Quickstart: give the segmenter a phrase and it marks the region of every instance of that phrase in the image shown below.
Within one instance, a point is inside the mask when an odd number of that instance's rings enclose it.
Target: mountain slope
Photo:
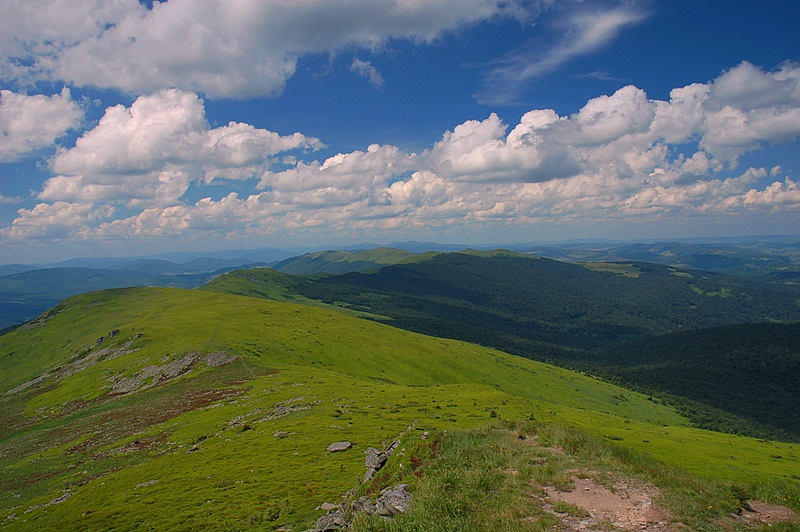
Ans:
[[[746,481],[766,481],[800,474],[800,463],[788,445],[727,436],[688,428],[687,421],[670,409],[629,391],[565,370],[453,340],[430,338],[320,308],[209,292],[156,288],[110,290],[72,297],[32,323],[0,338],[0,467],[0,521],[16,529],[131,529],[139,527],[175,530],[306,527],[321,514],[313,508],[351,489],[363,475],[365,448],[381,446],[409,430],[415,433],[481,425],[493,419],[535,419],[540,423],[569,423],[699,474]],[[331,441],[349,440],[355,448],[338,454],[325,451]],[[737,460],[718,454],[724,445]]]
[[[165,286],[185,288],[193,288],[208,282],[216,276],[237,268],[257,266],[254,264],[248,265],[240,261],[227,261],[220,259],[199,259],[183,265],[163,260],[151,260],[139,259],[113,269],[66,267],[37,269],[0,277],[0,330],[34,318],[66,297],[87,292],[111,288],[146,286]]]
[[[433,254],[410,263],[387,266],[371,274],[356,273],[320,278],[298,278],[293,290],[300,296],[392,318],[392,325],[425,333],[483,343],[519,354],[535,353],[556,358],[568,355],[570,351],[592,349],[630,338],[738,323],[800,320],[797,290],[778,288],[765,283],[704,272],[692,272],[646,263],[580,265],[546,259],[496,252],[485,257],[474,253]]]
[[[721,330],[641,341],[641,359],[625,359],[626,348],[618,342],[700,328],[752,322],[800,320],[797,292],[789,287],[778,287],[758,281],[642,263],[599,263],[573,264],[503,252],[468,252],[453,254],[429,254],[367,275],[358,273],[322,278],[280,276],[281,297],[268,293],[280,284],[271,270],[237,271],[220,277],[204,288],[279,299],[294,297],[386,317],[387,323],[401,328],[493,346],[515,354],[581,368],[652,390],[659,390],[702,403],[680,401],[683,409],[698,426],[792,441],[800,438],[796,412],[800,412],[800,395],[791,383],[800,381],[799,365],[784,358],[779,368],[770,341],[790,344],[794,341],[789,328],[771,327],[773,338],[749,328]],[[695,350],[690,360],[671,348],[683,342],[681,338],[693,338],[687,342],[709,346],[701,356]],[[731,353],[723,347],[738,343],[741,347],[735,367],[729,364]],[[747,364],[761,367],[750,381]]]
[[[276,264],[272,267],[279,271],[290,274],[315,274],[319,273],[340,274],[357,271],[366,271],[401,262],[414,256],[413,253],[391,248],[380,247],[372,249],[355,251],[331,250],[311,253],[287,259]]]

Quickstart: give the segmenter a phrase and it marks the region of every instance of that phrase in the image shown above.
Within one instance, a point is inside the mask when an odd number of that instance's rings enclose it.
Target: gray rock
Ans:
[[[390,517],[398,514],[407,512],[411,508],[412,502],[411,496],[407,491],[407,485],[401,484],[392,489],[383,490],[375,505],[377,513],[382,516]]]
[[[385,452],[387,456],[387,457],[392,455],[398,447],[399,447],[400,443],[399,441],[395,441],[389,446]]]
[[[324,503],[317,507],[317,510],[322,510],[328,512],[338,509],[338,505],[333,504],[328,502],[324,502]]]
[[[362,482],[366,482],[370,480],[375,476],[376,470],[372,468],[367,468],[367,469],[363,478]]]
[[[349,442],[345,441],[339,442],[333,442],[327,447],[327,451],[332,452],[336,452],[343,451],[348,449],[353,445]]]
[[[325,532],[339,530],[346,528],[348,526],[343,516],[338,513],[331,513],[319,518],[314,532]]]
[[[204,356],[202,360],[207,366],[212,367],[219,367],[234,361],[238,358],[234,355],[230,355],[224,351],[214,352],[208,353]]]
[[[352,502],[352,509],[356,512],[362,512],[372,514],[376,513],[377,509],[376,505],[374,501],[368,497],[363,496],[356,500]]]
[[[376,471],[380,469],[384,465],[388,458],[387,454],[381,451],[372,447],[368,447],[365,452],[366,456],[366,469],[372,469]]]

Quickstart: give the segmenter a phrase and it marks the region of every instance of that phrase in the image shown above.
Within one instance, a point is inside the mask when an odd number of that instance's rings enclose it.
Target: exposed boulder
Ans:
[[[327,447],[327,451],[332,452],[336,452],[343,451],[348,449],[353,445],[349,442],[345,441],[341,441],[339,442],[333,442]]]
[[[316,508],[318,510],[322,510],[328,512],[330,512],[339,508],[339,506],[332,503],[326,502],[325,502]]]
[[[375,500],[365,496],[359,498],[351,503],[351,508],[354,513],[359,513],[375,514],[385,517],[392,517],[410,510],[412,503],[411,495],[408,493],[406,484],[401,484],[393,488],[382,490],[379,497]]]

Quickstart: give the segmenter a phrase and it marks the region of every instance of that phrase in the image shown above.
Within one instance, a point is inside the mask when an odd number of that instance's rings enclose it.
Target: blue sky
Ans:
[[[529,242],[587,238],[644,239],[800,233],[800,35],[800,5],[795,1],[438,0],[172,1],[146,5],[133,0],[64,2],[0,0],[0,227],[0,263],[47,261],[80,256],[136,255],[166,251],[275,246],[331,247],[367,241],[426,240],[472,244]]]

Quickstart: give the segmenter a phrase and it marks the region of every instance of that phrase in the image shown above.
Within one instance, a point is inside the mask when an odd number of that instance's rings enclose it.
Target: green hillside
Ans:
[[[195,530],[307,528],[324,512],[314,509],[356,487],[364,472],[364,449],[383,446],[400,436],[410,446],[425,432],[436,434],[508,419],[528,420],[541,428],[566,424],[631,451],[715,482],[736,481],[754,494],[768,489],[773,499],[795,496],[800,468],[797,446],[696,430],[673,410],[646,397],[576,373],[458,341],[427,337],[321,308],[218,293],[159,288],[115,289],[76,296],[24,327],[0,338],[0,466],[0,526],[13,530],[89,530],[108,529]],[[345,440],[354,444],[352,449],[335,454],[326,450],[329,443]],[[399,468],[408,457],[392,464]]]
[[[0,276],[0,330],[17,325],[34,318],[67,297],[78,294],[102,289],[141,286],[164,286],[182,288],[194,288],[206,283],[218,275],[244,265],[244,261],[230,261],[206,258],[180,264],[162,260],[136,260],[117,268],[64,267],[33,269],[18,273]]]
[[[315,278],[303,277],[280,281],[282,287],[289,283],[295,295],[342,307],[389,317],[395,326],[433,335],[455,338],[493,346],[519,355],[559,359],[628,339],[724,325],[758,322],[800,320],[799,292],[791,287],[778,287],[757,281],[704,272],[688,271],[647,263],[575,264],[505,252],[483,252],[430,254],[407,263],[388,266],[369,274],[357,273]],[[274,283],[274,276],[265,271],[254,274],[237,271],[226,275],[229,290],[240,277],[265,289]],[[218,284],[206,288],[218,290]]]
[[[777,286],[755,280],[643,263],[567,263],[497,250],[492,252],[430,253],[372,273],[321,277],[284,276],[270,270],[237,271],[220,277],[203,289],[280,299],[313,302],[366,313],[389,324],[414,331],[491,346],[529,358],[547,360],[601,374],[649,390],[660,390],[685,399],[670,398],[700,427],[786,440],[800,440],[796,413],[800,411],[800,396],[794,383],[800,381],[800,365],[775,356],[769,341],[791,346],[795,336],[783,334],[789,330],[773,327],[770,334],[751,334],[751,329],[710,331],[705,334],[703,353],[670,352],[673,346],[684,345],[668,334],[732,324],[800,320],[799,294],[792,286]],[[642,360],[630,360],[621,354],[628,348],[619,343],[641,339]],[[728,365],[731,355],[724,347],[739,342],[738,364]],[[747,365],[761,368],[751,378]]]
[[[351,272],[370,270],[392,264],[396,264],[415,256],[415,254],[409,252],[391,248],[381,247],[375,249],[355,251],[325,251],[315,252],[287,259],[276,264],[272,267],[279,271],[290,274],[315,274],[319,273],[340,274]]]

